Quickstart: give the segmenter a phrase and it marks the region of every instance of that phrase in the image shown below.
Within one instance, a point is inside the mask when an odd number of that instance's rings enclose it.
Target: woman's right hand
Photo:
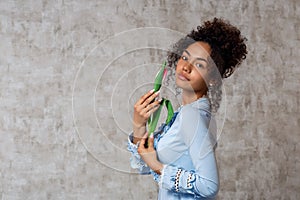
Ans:
[[[146,126],[148,119],[151,115],[153,113],[159,108],[159,104],[161,103],[161,100],[155,100],[155,98],[159,96],[159,91],[154,93],[154,89],[145,94],[135,103],[134,108],[133,125],[134,137],[141,138],[142,138],[146,131]]]

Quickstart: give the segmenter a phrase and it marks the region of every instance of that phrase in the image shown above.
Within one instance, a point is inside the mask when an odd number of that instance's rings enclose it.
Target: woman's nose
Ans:
[[[187,72],[188,74],[190,72],[191,68],[191,63],[188,62],[187,61],[183,67],[183,71]]]

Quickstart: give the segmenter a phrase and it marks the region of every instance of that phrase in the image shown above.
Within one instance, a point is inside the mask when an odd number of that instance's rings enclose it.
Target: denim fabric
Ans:
[[[152,174],[155,181],[159,182],[159,190],[158,199],[213,199],[217,194],[219,185],[218,176],[218,172],[214,152],[216,144],[216,140],[214,136],[216,132],[216,126],[215,121],[211,115],[210,110],[209,102],[207,98],[201,98],[194,102],[180,107],[169,124],[163,124],[154,135],[154,146],[156,150],[158,159],[164,166],[161,176],[152,171],[143,161],[137,152],[137,146],[132,143],[132,134],[128,140],[128,150],[132,153],[131,162],[131,167],[138,169],[141,174]],[[176,175],[179,169],[182,169],[178,180],[178,190],[176,191],[175,185],[176,179]]]

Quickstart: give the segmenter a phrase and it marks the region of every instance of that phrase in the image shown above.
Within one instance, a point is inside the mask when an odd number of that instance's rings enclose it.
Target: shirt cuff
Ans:
[[[193,182],[194,184],[196,176],[195,178],[194,172],[187,171],[181,168],[176,167],[171,165],[165,165],[162,171],[162,172],[159,185],[163,188],[169,190],[176,192],[194,194],[193,188],[194,190]],[[175,187],[176,183],[178,185]]]
[[[138,147],[138,143],[136,144],[133,143],[133,134],[130,134],[128,138],[127,145],[127,150],[131,152],[130,164],[133,169],[138,169],[139,173],[142,174],[148,174],[150,173],[150,169],[147,165],[142,159],[138,153],[137,151]]]

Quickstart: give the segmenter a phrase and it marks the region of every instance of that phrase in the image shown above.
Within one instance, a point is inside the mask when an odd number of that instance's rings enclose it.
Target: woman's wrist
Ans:
[[[137,126],[133,126],[133,143],[135,144],[139,141],[140,141],[142,137],[143,137],[146,132],[146,125],[138,127]]]
[[[160,162],[158,161],[151,166],[153,167],[150,167],[154,172],[160,175],[162,174],[162,172],[164,165]]]
[[[137,144],[142,138],[133,136],[132,144],[133,142],[133,144]]]

